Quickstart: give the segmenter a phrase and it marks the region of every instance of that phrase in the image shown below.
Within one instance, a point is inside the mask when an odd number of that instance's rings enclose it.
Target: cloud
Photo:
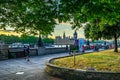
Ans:
[[[63,36],[64,31],[66,35],[66,36],[70,36],[73,37],[74,30],[72,30],[71,25],[67,23],[62,23],[58,25],[56,25],[56,26],[54,30],[55,30],[53,34],[53,36]],[[77,31],[78,35],[78,38],[84,38],[84,32],[83,28],[81,28]]]
[[[2,34],[7,35],[11,35],[20,36],[21,34],[14,32],[11,30],[0,30],[0,36]]]

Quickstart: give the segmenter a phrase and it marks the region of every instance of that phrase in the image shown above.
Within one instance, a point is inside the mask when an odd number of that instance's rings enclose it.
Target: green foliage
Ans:
[[[12,36],[14,35],[8,36],[4,35],[0,35],[0,39],[6,43],[9,44],[15,42],[20,42],[20,40],[18,36]]]
[[[36,44],[38,40],[38,37],[33,36],[23,35],[20,37],[12,35],[10,36],[4,35],[0,35],[0,39],[6,43],[9,44],[17,42],[28,43]],[[43,38],[43,43],[49,43],[53,44],[54,43],[54,39],[50,38]]]
[[[33,36],[29,36],[25,35],[27,36],[22,36],[20,37],[20,41],[23,43],[35,43],[33,44],[37,43],[38,37]]]
[[[0,28],[7,28],[5,27],[9,26],[15,29],[16,32],[21,32],[27,34],[38,34],[38,32],[41,34],[49,34],[54,31],[55,23],[56,25],[55,19],[55,15],[56,5],[54,5],[55,2],[50,0],[46,1],[47,0],[31,0],[33,1],[27,0],[23,1],[19,0],[12,0],[12,2],[4,2],[0,5],[1,15],[0,24]]]
[[[98,40],[102,38],[102,33],[99,28],[101,28],[99,26],[95,25],[93,26],[91,26],[89,33],[90,34],[90,38],[93,40]]]
[[[74,0],[74,1],[72,0],[68,2],[67,0],[61,0],[61,6],[60,4],[61,13],[65,14],[62,16],[70,16],[69,19],[67,17],[66,20],[71,22],[73,26],[73,28],[77,28],[81,27],[81,23],[90,22],[90,25],[93,27],[91,31],[90,35],[93,36],[93,39],[98,39],[102,37],[101,34],[101,33],[105,31],[106,30],[107,31],[106,27],[105,29],[104,28],[104,24],[106,23],[110,25],[111,26],[113,26],[108,28],[110,29],[111,27],[111,31],[114,31],[118,34],[120,29],[114,30],[114,28],[119,27],[116,25],[120,24],[120,9],[119,11],[120,7],[119,8],[120,4],[120,1],[118,0],[115,1],[111,0],[106,0],[108,1],[102,0],[91,0],[93,1],[89,0],[84,0],[78,1],[80,0]],[[101,29],[103,28],[104,29],[103,31]],[[95,34],[96,36],[93,35]],[[64,10],[63,8],[64,6]],[[113,32],[109,32],[111,33]]]
[[[90,22],[91,27],[89,34],[87,37],[90,36],[89,38],[92,38],[93,40],[97,40],[101,38],[110,39],[114,37],[115,41],[115,49],[117,49],[117,39],[120,35],[120,6],[120,0],[114,0],[116,1],[110,0],[69,0],[71,1],[65,0],[60,0],[60,2],[57,1],[59,0],[23,0],[25,1],[17,0],[12,0],[12,2],[2,2],[2,4],[0,6],[1,11],[0,28],[1,28],[5,29],[7,25],[8,26],[13,27],[17,32],[21,32],[25,34],[39,34],[37,33],[42,34],[44,35],[49,34],[54,31],[54,28],[56,23],[55,19],[58,19],[60,23],[61,22],[67,22],[67,21],[71,23],[73,29],[77,29],[81,27],[82,25],[82,23]],[[103,25],[107,24],[110,25],[106,27]]]
[[[116,25],[111,25],[107,23],[105,25],[104,23],[104,27],[103,25],[102,27],[98,25],[88,26],[87,24],[84,30],[85,34],[85,37],[90,38],[93,40],[98,40],[102,38],[105,39],[110,39],[114,38],[115,46],[115,50],[113,51],[118,52],[117,47],[117,39],[119,38],[120,34],[120,24],[119,26],[120,23],[114,24]]]
[[[53,44],[54,43],[54,39],[48,38],[44,38],[43,41],[45,43],[52,43]]]
[[[91,25],[89,24],[87,24],[84,29],[84,34],[87,39],[90,39],[90,33]]]
[[[74,51],[78,51],[79,47],[75,45],[70,45],[70,50]]]
[[[15,36],[11,35],[13,36],[1,35],[0,34],[0,39],[6,43],[7,44],[9,44],[17,42],[28,43],[32,43],[36,44],[38,39],[37,37],[31,36],[20,36],[22,37]]]

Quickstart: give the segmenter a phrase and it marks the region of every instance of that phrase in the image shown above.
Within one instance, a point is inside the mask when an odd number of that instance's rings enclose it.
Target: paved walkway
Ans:
[[[45,73],[45,65],[46,61],[52,58],[64,56],[66,56],[69,54],[67,53],[56,53],[58,54],[54,54],[46,55],[38,56],[30,57],[30,62],[27,62],[24,58],[10,59],[8,60],[0,61],[0,80],[63,80],[61,79],[60,79],[53,77],[50,76]],[[87,52],[93,52],[93,50],[88,50],[90,51],[84,51]]]
[[[56,57],[65,56],[69,54],[67,53],[59,53],[57,54],[45,55],[39,56],[35,56],[30,58],[30,62],[27,62],[24,58],[12,59],[1,61],[0,62],[0,80],[63,80],[61,79],[55,78],[50,76],[46,74],[44,68],[45,70],[45,62],[50,59]]]

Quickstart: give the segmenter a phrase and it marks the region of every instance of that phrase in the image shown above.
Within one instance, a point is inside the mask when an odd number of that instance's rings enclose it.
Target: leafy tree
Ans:
[[[106,39],[110,39],[114,38],[115,47],[114,52],[118,52],[117,47],[117,39],[119,38],[120,34],[119,29],[120,31],[120,27],[117,23],[117,25],[110,26],[109,24],[105,24],[103,27],[97,26],[89,26],[87,25],[84,30],[85,32],[85,37],[88,37],[88,35],[90,39],[91,38],[93,40],[98,40],[100,38]],[[101,28],[103,29],[100,29]]]
[[[117,39],[119,35],[120,14],[120,0],[79,0],[60,0],[59,2],[56,0],[23,0],[25,1],[17,0],[12,0],[12,2],[4,2],[4,4],[1,4],[0,7],[1,14],[0,25],[1,28],[5,28],[5,26],[9,26],[8,25],[14,28],[15,28],[16,31],[20,31],[24,33],[28,32],[30,34],[32,33],[37,34],[39,30],[39,34],[50,34],[54,29],[56,22],[55,24],[55,19],[58,19],[60,23],[61,22],[63,21],[65,22],[69,21],[72,25],[72,28],[77,29],[75,28],[79,28],[82,26],[81,23],[90,22],[91,27],[92,25],[90,35],[93,35],[95,32],[95,35],[91,38],[96,39],[98,39],[104,36],[98,35],[102,33],[100,32],[106,33],[106,30],[109,28],[103,28],[105,27],[104,24],[107,23],[112,30],[113,28],[113,31],[117,29],[118,30],[114,33],[115,46],[115,50],[113,51],[117,52]],[[105,34],[104,37],[106,36]],[[111,36],[113,36],[112,34]]]
[[[53,44],[54,43],[54,39],[50,38],[43,38],[43,42],[45,43],[49,43]]]
[[[107,38],[109,36],[110,39],[110,37],[114,38],[115,42],[115,50],[113,51],[118,52],[117,47],[117,39],[119,35],[120,29],[119,30],[120,16],[120,6],[119,8],[120,4],[119,5],[120,1],[120,0],[114,0],[116,1],[110,0],[81,0],[82,1],[78,0],[70,0],[72,1],[65,0],[61,0],[61,11],[63,15],[66,20],[66,21],[70,21],[73,25],[73,28],[80,27],[81,27],[81,23],[89,22],[91,26],[90,35],[92,39],[98,39],[102,37]],[[103,34],[107,32],[106,31],[110,29],[111,28],[111,30],[109,32],[109,34],[113,33],[111,34],[113,35],[109,35]],[[103,25],[106,23],[111,26],[108,27],[110,28],[107,28]],[[67,19],[66,17],[67,15]]]
[[[91,28],[90,24],[87,24],[84,28],[84,34],[87,39],[90,39],[90,30]]]
[[[5,35],[0,35],[0,39],[4,42],[8,44],[10,44],[16,42],[20,42],[20,40],[18,36],[12,36],[14,35],[9,36]]]
[[[23,43],[29,43],[36,44],[38,39],[38,37],[25,35],[23,35],[20,37],[20,41]]]
[[[29,44],[33,43],[36,44],[37,42],[38,37],[30,36],[22,36],[20,37],[12,35],[10,36],[4,35],[0,35],[0,39],[7,44],[11,44],[16,42],[27,43],[31,43]]]
[[[102,32],[103,36],[103,38],[107,39],[111,39],[114,38],[114,43],[115,49],[114,47],[114,52],[118,52],[117,40],[120,36],[120,26],[118,22],[117,24],[113,25],[105,24],[104,29],[102,29],[103,34]]]
[[[25,1],[21,0],[7,0],[9,1],[5,0],[6,1],[2,0],[0,4],[0,10],[1,16],[0,23],[0,27],[5,29],[8,25],[9,26],[15,29],[15,31],[24,33],[25,34],[39,34],[37,33],[42,34],[49,34],[54,31],[55,23],[56,25],[55,18],[56,5],[54,5],[55,1],[49,0],[23,0]]]

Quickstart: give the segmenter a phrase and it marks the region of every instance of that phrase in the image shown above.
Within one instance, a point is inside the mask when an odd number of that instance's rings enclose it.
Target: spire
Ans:
[[[42,40],[41,35],[39,35],[38,42],[38,47],[43,47],[43,43]]]

